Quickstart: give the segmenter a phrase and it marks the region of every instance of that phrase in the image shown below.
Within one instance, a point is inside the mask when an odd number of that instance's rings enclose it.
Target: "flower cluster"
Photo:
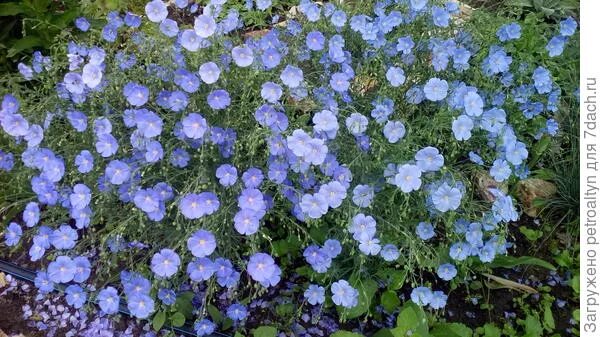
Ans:
[[[518,219],[519,214],[511,196],[500,187],[490,189],[493,200],[480,208],[464,169],[486,171],[498,184],[528,177],[529,144],[545,135],[557,135],[558,123],[550,116],[557,111],[561,91],[545,65],[518,64],[508,48],[524,34],[516,22],[498,28],[496,45],[482,46],[464,29],[454,29],[452,17],[458,13],[457,3],[421,0],[380,1],[368,13],[353,12],[329,2],[299,1],[298,15],[256,37],[241,35],[243,25],[235,8],[225,11],[224,0],[211,0],[195,18],[191,27],[170,17],[173,10],[196,14],[199,6],[181,0],[170,5],[160,0],[151,0],[145,7],[145,16],[112,12],[99,33],[82,17],[74,22],[80,32],[98,33],[98,39],[68,41],[66,53],[53,59],[35,53],[32,65],[18,64],[25,81],[55,81],[42,111],[29,108],[35,103],[17,91],[3,96],[0,114],[0,126],[13,145],[0,151],[0,173],[27,174],[33,197],[27,201],[20,220],[11,222],[4,233],[6,246],[29,245],[31,261],[50,260],[37,274],[36,285],[42,294],[51,291],[55,283],[66,284],[66,302],[77,309],[94,297],[102,313],[115,314],[122,299],[135,317],[148,318],[161,308],[174,305],[181,282],[197,285],[212,282],[225,289],[239,289],[242,275],[264,288],[273,287],[290,275],[274,243],[302,236],[303,258],[310,267],[304,297],[311,306],[326,302],[328,284],[331,302],[342,308],[358,307],[360,278],[369,278],[369,264],[403,264],[408,254],[426,254],[422,246],[435,245],[448,256],[429,266],[407,265],[407,269],[426,267],[444,281],[452,281],[470,261],[491,262],[510,247],[503,230],[507,223]],[[95,290],[90,276],[105,256],[128,264],[120,273],[120,282]],[[448,295],[414,283],[410,299],[420,306],[443,309]],[[559,55],[578,25],[570,18],[560,23],[560,35],[547,42],[550,57]],[[203,310],[193,326],[199,336],[213,333],[218,327]],[[238,302],[228,307],[226,314],[233,321],[244,321],[249,311]],[[544,126],[530,132],[512,121]],[[255,1],[257,10],[269,9],[272,1]],[[84,239],[92,238],[101,254],[91,250]],[[411,30],[426,25],[432,34]],[[374,72],[379,78],[365,85]],[[116,273],[112,265],[100,270]],[[368,261],[366,269],[354,268]],[[484,83],[469,83],[477,77]]]

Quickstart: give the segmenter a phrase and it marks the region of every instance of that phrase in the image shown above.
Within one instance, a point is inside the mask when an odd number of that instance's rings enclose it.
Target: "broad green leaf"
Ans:
[[[42,39],[37,36],[29,35],[13,42],[7,53],[7,57],[12,57],[23,51],[34,47],[38,47],[44,45]]]
[[[387,328],[383,328],[379,330],[372,336],[375,337],[395,337],[391,330]]]
[[[389,290],[384,292],[381,296],[381,304],[386,311],[389,312],[393,312],[401,303],[395,291],[394,291]]]
[[[473,334],[473,330],[463,324],[459,323],[437,323],[430,332],[431,335],[437,337],[471,337]]]
[[[166,318],[166,313],[163,311],[158,311],[154,316],[152,322],[152,326],[155,331],[159,331],[164,325]]]
[[[382,270],[381,276],[387,281],[389,291],[390,290],[397,290],[401,288],[404,284],[406,277],[408,273],[407,270],[398,270],[389,268]]]
[[[551,303],[547,303],[544,307],[543,318],[543,323],[544,327],[547,331],[552,332],[555,328],[555,323],[552,311],[552,307]]]
[[[375,293],[378,287],[377,282],[370,280],[363,280],[352,284],[354,288],[358,291],[359,296],[358,303],[355,307],[351,308],[345,308],[337,305],[337,311],[347,319],[351,319],[356,318],[362,315],[368,311],[374,299]]]
[[[186,320],[185,316],[181,313],[179,312],[175,312],[170,318],[172,326],[176,327],[180,327],[184,325]]]
[[[210,303],[207,307],[207,310],[212,319],[214,323],[218,324],[222,322],[223,318],[223,317],[219,309],[213,305],[211,304]]]
[[[574,273],[572,278],[568,281],[573,290],[576,294],[579,294],[580,292],[580,271],[578,270],[577,269]]]
[[[523,337],[541,337],[543,333],[543,329],[540,323],[538,318],[532,315],[528,315],[524,321],[521,322],[524,324],[525,334]]]
[[[0,3],[0,17],[5,16],[11,16],[20,14],[26,11],[23,5],[19,3],[15,2],[8,2],[6,3]]]
[[[417,333],[419,337],[425,337],[429,336],[429,328],[426,315],[422,308],[417,305],[413,302],[409,300],[402,308],[397,318],[397,329],[393,329],[392,332],[396,337],[401,336],[408,336],[406,335],[415,336]]]
[[[533,265],[545,268],[551,270],[556,270],[556,267],[549,263],[541,259],[529,256],[525,256],[517,257],[501,255],[496,257],[489,265],[491,268],[495,268],[499,267],[504,268],[512,268],[516,266],[523,265]]]
[[[175,309],[186,317],[186,319],[193,319],[193,306],[191,302],[194,296],[194,293],[190,292],[185,292],[178,296],[174,305]]]
[[[501,330],[497,327],[494,325],[489,323],[484,325],[484,336],[482,337],[501,337]]]
[[[276,310],[277,315],[281,317],[287,317],[291,316],[294,312],[294,305],[291,303],[282,303],[284,304],[277,305]]]
[[[361,334],[355,333],[354,332],[342,331],[337,331],[330,336],[333,337],[365,337]]]
[[[277,331],[277,329],[273,327],[269,326],[262,326],[253,330],[253,336],[256,337],[276,337]]]

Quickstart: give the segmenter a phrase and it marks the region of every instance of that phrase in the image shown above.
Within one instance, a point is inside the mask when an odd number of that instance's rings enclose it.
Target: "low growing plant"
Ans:
[[[145,16],[111,12],[103,29],[92,29],[84,17],[74,21],[80,32],[66,31],[49,57],[40,56],[19,65],[20,79],[12,78],[2,101],[0,169],[2,211],[7,222],[3,252],[25,249],[37,270],[36,286],[42,294],[51,291],[54,284],[66,284],[66,302],[80,308],[95,299],[101,312],[115,314],[121,299],[136,318],[152,318],[156,330],[168,322],[177,327],[189,319],[200,337],[219,330],[250,332],[252,301],[265,296],[284,296],[289,300],[274,308],[277,318],[255,335],[267,336],[276,330],[298,331],[297,315],[308,306],[336,313],[340,321],[381,316],[382,309],[410,317],[392,322],[389,331],[393,336],[434,334],[463,326],[429,326],[425,313],[444,310],[449,292],[483,271],[512,245],[507,239],[508,223],[519,219],[519,209],[508,190],[527,175],[536,145],[560,132],[554,117],[564,93],[551,72],[578,27],[570,17],[539,35],[540,26],[503,22],[485,32],[460,15],[457,3],[421,0],[335,5],[302,0],[286,19],[264,32],[244,33],[238,10],[221,11],[224,1],[214,0],[193,15],[186,0],[169,5],[157,0],[145,5]],[[487,174],[494,183],[482,189],[472,182],[474,174]],[[256,10],[269,10],[271,0],[255,1]],[[409,286],[410,300],[400,301],[402,286]],[[193,22],[174,21],[192,14]]]

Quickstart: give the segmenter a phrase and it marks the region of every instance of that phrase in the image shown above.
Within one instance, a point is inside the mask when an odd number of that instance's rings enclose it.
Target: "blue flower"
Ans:
[[[474,117],[480,116],[483,112],[483,108],[484,104],[483,99],[475,92],[471,91],[465,94],[463,98],[464,102],[464,106],[466,115]]]
[[[452,280],[457,274],[457,270],[455,266],[454,265],[449,263],[445,263],[440,265],[437,270],[437,275],[442,279],[448,281]]]
[[[431,301],[433,296],[433,294],[430,288],[421,286],[413,289],[410,296],[412,301],[416,304],[420,306],[424,306],[428,305]]]
[[[91,273],[91,265],[88,258],[83,256],[79,256],[72,259],[75,265],[76,269],[76,271],[75,275],[73,279],[75,282],[82,283],[86,281],[89,277]]]
[[[22,229],[17,223],[13,222],[11,222],[6,229],[6,231],[4,235],[5,237],[5,242],[7,246],[14,246],[18,244],[22,235]]]
[[[281,73],[280,78],[283,83],[290,88],[294,88],[298,87],[303,80],[303,71],[299,68],[291,65],[287,65]]]
[[[251,256],[247,265],[247,271],[251,278],[256,281],[261,283],[269,280],[276,272],[278,268],[273,259],[270,255],[263,253],[256,253]]]
[[[83,32],[87,32],[90,27],[90,24],[88,20],[84,17],[79,17],[75,20],[75,24],[78,29]]]
[[[244,320],[247,316],[248,312],[245,306],[241,304],[238,303],[234,303],[228,307],[226,313],[228,318],[229,318],[235,321],[240,321]]]
[[[514,22],[512,23],[506,24],[499,28],[496,34],[500,41],[505,42],[511,40],[517,39],[521,37],[521,28],[519,24]]]
[[[128,102],[132,105],[138,107],[144,105],[148,101],[149,93],[149,89],[142,85],[132,82],[128,82],[123,88],[123,93]]]
[[[142,319],[149,317],[154,311],[154,300],[147,295],[143,294],[135,294],[127,297],[127,302],[128,308],[130,312],[134,317]],[[156,0],[154,1],[160,1]]]
[[[424,240],[428,240],[435,236],[435,233],[434,228],[431,223],[425,222],[421,222],[417,225],[416,230],[416,232],[420,239]]]
[[[399,121],[395,121],[389,120],[386,124],[383,129],[383,133],[386,139],[392,144],[396,143],[406,135],[406,129],[403,123]]]
[[[242,67],[246,67],[250,66],[253,62],[254,59],[253,52],[250,48],[245,45],[241,45],[243,46],[237,46],[232,49],[231,53],[234,61],[237,66]]]
[[[170,277],[176,273],[180,264],[180,258],[173,250],[169,249],[161,249],[160,252],[154,254],[151,261],[151,268],[154,273],[159,277]]]
[[[272,4],[272,0],[256,0],[256,8],[259,10],[263,11],[269,8]]]
[[[507,161],[503,159],[496,159],[493,163],[493,164],[490,170],[490,174],[497,182],[501,182],[509,178],[512,172],[512,171]]]
[[[91,190],[84,184],[76,184],[73,188],[73,192],[69,196],[69,200],[72,207],[76,209],[82,209],[88,206],[91,200]]]
[[[450,248],[449,254],[451,258],[458,261],[462,261],[466,259],[470,254],[471,248],[470,244],[469,244],[465,242],[458,242],[453,244],[452,244]]]
[[[453,121],[452,126],[453,133],[455,138],[460,141],[463,140],[467,140],[471,138],[471,131],[474,126],[473,120],[469,117],[465,115],[461,115]]]
[[[448,183],[444,183],[434,191],[431,196],[434,205],[436,209],[442,212],[445,212],[449,210],[456,210],[460,205],[462,197],[461,191],[456,187],[452,187],[447,184]]]
[[[312,194],[306,194],[302,196],[300,204],[303,213],[304,213],[311,218],[316,219],[320,218],[323,215],[327,213],[328,208],[328,204],[326,200],[322,195],[318,194],[310,195]]]
[[[231,99],[229,94],[226,90],[218,89],[220,90],[215,90],[210,93],[207,97],[207,102],[210,107],[215,110],[219,110],[224,109],[230,105]]]
[[[418,190],[421,186],[421,179],[420,179],[422,172],[420,168],[416,165],[408,164],[404,164],[397,167],[397,172],[394,176],[394,184],[402,190],[402,192],[407,193]]]
[[[203,257],[211,255],[214,251],[216,247],[216,240],[214,235],[210,231],[204,230],[197,230],[187,241],[187,246],[190,251],[194,256],[199,257]]]
[[[212,17],[208,15],[203,14],[196,17],[194,23],[194,29],[197,35],[202,38],[207,38],[211,36],[216,32],[217,26],[215,21]]]
[[[572,36],[575,32],[578,26],[577,22],[570,16],[560,22],[560,34],[563,36]]]
[[[167,17],[168,13],[167,6],[160,0],[152,0],[146,4],[145,8],[145,12],[149,20],[156,23],[163,21]]]
[[[167,305],[171,305],[175,304],[176,300],[176,292],[171,289],[164,288],[160,288],[158,291],[157,297],[160,299],[163,304]]]
[[[49,278],[52,282],[59,283],[67,283],[73,280],[76,270],[76,265],[70,257],[66,256],[58,256],[54,261],[49,263],[47,272]]]
[[[130,167],[125,163],[119,160],[112,160],[107,166],[105,170],[105,174],[109,179],[110,183],[116,185],[120,185],[124,183],[130,179],[130,173],[131,175]]]
[[[395,245],[391,244],[387,244],[382,247],[380,254],[385,261],[391,262],[397,260],[400,256],[398,248]]]
[[[82,150],[75,158],[75,165],[77,166],[77,170],[81,173],[89,173],[93,168],[94,162],[93,155],[87,150]]]
[[[333,294],[332,299],[335,304],[347,308],[352,308],[358,305],[358,291],[351,286],[346,280],[340,280],[331,284],[331,290]]]
[[[440,170],[444,164],[444,157],[440,154],[438,149],[434,147],[428,146],[418,151],[415,156],[415,160],[417,161],[417,167],[424,172],[431,172]]]
[[[26,206],[22,216],[26,226],[31,228],[38,224],[40,219],[40,209],[38,203],[34,202],[29,202]]]
[[[212,62],[208,62],[201,65],[198,72],[203,82],[207,84],[212,84],[217,82],[220,76],[220,70],[216,63]]]
[[[54,284],[52,280],[51,280],[46,272],[42,271],[38,271],[34,280],[34,283],[36,287],[42,294],[46,294],[52,292],[54,289]]]
[[[431,299],[429,305],[434,309],[441,309],[446,306],[446,304],[448,296],[443,293],[442,291],[434,291],[432,294]]]
[[[440,101],[447,97],[448,89],[448,83],[444,80],[437,78],[432,78],[428,80],[423,89],[426,98],[432,101]]]
[[[325,302],[325,288],[321,286],[312,284],[310,284],[306,290],[305,289],[304,296],[305,298],[309,304],[314,305],[321,304]]]
[[[266,82],[262,84],[261,91],[261,97],[270,103],[274,103],[278,102],[281,97],[283,92],[281,86],[273,82]]]
[[[309,49],[314,51],[318,51],[323,49],[325,44],[325,36],[319,31],[312,31],[307,34],[306,39],[306,44]]]
[[[183,132],[186,137],[193,139],[201,139],[208,130],[208,125],[206,119],[201,115],[197,113],[189,113],[182,121]]]
[[[375,195],[375,192],[372,186],[368,185],[361,184],[356,186],[353,190],[353,195],[352,200],[354,204],[360,207],[367,207],[371,204],[373,199]]]
[[[398,87],[405,83],[406,77],[402,68],[392,66],[390,67],[389,67],[386,73],[386,78],[390,83],[393,87]]]
[[[564,48],[567,41],[567,38],[563,36],[553,36],[548,42],[545,48],[548,52],[549,57],[553,57],[560,56],[563,52]]]
[[[436,6],[432,6],[431,11],[432,9],[432,17],[434,25],[440,27],[448,27],[449,25],[450,15],[446,9]]]
[[[63,224],[51,234],[50,239],[51,244],[57,249],[70,249],[74,247],[77,239],[78,239],[78,235],[76,231],[68,225]]]
[[[215,330],[216,329],[216,325],[211,321],[207,319],[203,319],[199,321],[194,323],[194,330],[198,336],[204,336],[212,334]]]
[[[217,266],[209,258],[205,257],[196,258],[189,262],[187,268],[187,272],[191,280],[197,282],[205,281],[212,277],[217,270]]]
[[[160,31],[166,36],[169,37],[173,37],[177,36],[179,32],[179,28],[177,22],[173,20],[167,18],[162,21],[159,27]]]
[[[87,295],[83,289],[78,285],[70,285],[65,288],[65,297],[67,304],[71,305],[73,308],[78,309],[82,307],[85,303],[87,299]]]

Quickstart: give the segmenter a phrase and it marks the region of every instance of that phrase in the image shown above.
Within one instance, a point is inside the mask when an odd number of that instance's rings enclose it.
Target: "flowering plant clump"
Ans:
[[[435,310],[445,308],[450,286],[464,281],[511,247],[506,224],[519,219],[519,209],[506,188],[527,177],[533,145],[558,133],[557,112],[562,91],[543,61],[561,55],[578,25],[571,17],[561,22],[539,61],[517,59],[523,29],[516,22],[499,26],[495,37],[475,37],[466,23],[454,19],[459,13],[458,3],[421,0],[381,1],[359,9],[301,0],[295,15],[258,34],[245,34],[237,10],[225,10],[226,1],[212,0],[204,9],[180,0],[171,5],[155,0],[145,5],[145,14],[109,12],[106,24],[98,29],[81,17],[75,23],[80,32],[68,33],[68,42],[47,56],[36,53],[31,64],[18,64],[23,80],[2,98],[0,171],[19,184],[4,187],[16,213],[4,231],[5,246],[25,248],[38,269],[35,283],[41,293],[50,292],[55,284],[65,284],[66,302],[76,309],[88,305],[110,315],[117,312],[121,300],[136,318],[164,317],[166,311],[186,315],[200,337],[221,329],[243,329],[249,318],[249,303],[293,280],[301,304],[336,310],[341,321],[371,314],[375,295],[382,285],[393,293],[407,283],[413,304]],[[481,198],[471,178],[475,172],[487,172],[494,182]],[[177,22],[172,15],[176,10],[196,13],[193,23]],[[212,310],[225,299],[224,319]],[[256,1],[257,10],[268,10],[272,1]],[[190,302],[191,292],[196,310],[185,312],[183,302]],[[281,330],[294,328],[281,322]]]

